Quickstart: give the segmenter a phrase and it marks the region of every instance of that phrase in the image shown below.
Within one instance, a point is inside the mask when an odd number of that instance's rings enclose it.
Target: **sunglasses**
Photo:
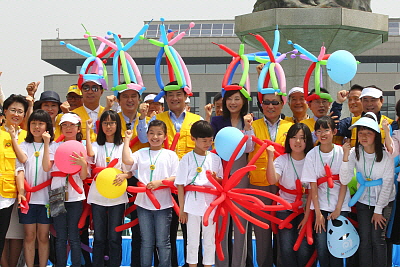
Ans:
[[[102,89],[100,87],[99,85],[93,85],[91,86],[87,85],[83,85],[82,87],[82,91],[87,92],[91,90],[94,92],[96,92]]]
[[[267,100],[266,100],[262,101],[263,106],[264,105],[268,105],[267,106],[271,104],[275,106],[280,104],[282,102],[275,100],[271,101]]]

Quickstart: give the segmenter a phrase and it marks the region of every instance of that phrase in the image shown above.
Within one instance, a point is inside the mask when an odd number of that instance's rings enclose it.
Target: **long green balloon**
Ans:
[[[275,63],[271,63],[269,67],[270,77],[271,82],[272,84],[272,88],[275,89],[279,89],[276,75],[275,71],[274,67],[275,69]]]
[[[125,53],[122,49],[120,52],[119,50],[119,55],[122,67],[124,77],[126,84],[132,83],[131,82],[131,80],[127,66],[126,57],[125,58]]]
[[[320,72],[321,66],[320,62],[316,62],[315,70],[314,74],[315,88],[315,93],[318,95],[320,95]]]
[[[173,56],[172,55],[168,45],[165,45],[164,47],[165,53],[169,60],[171,65],[172,65],[177,82],[180,87],[181,89],[183,85],[183,82],[182,77],[177,64]]]
[[[243,73],[241,79],[239,83],[239,85],[243,87],[245,85],[249,72],[249,61],[247,57],[243,55],[241,55],[241,58],[243,62],[244,67],[243,68]]]

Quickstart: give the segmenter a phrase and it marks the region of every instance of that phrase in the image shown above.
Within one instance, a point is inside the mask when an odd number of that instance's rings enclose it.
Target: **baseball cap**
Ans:
[[[349,127],[349,130],[351,130],[356,127],[359,126],[364,126],[370,128],[378,133],[380,133],[380,129],[378,124],[376,115],[372,112],[366,112],[364,116],[359,119],[359,120]],[[374,119],[365,116],[365,115],[369,115],[373,117]]]
[[[70,122],[76,124],[80,123],[81,122],[81,118],[76,114],[72,113],[67,113],[65,114],[61,117],[61,119],[59,125],[60,125],[64,122]]]
[[[374,98],[379,98],[383,96],[382,91],[378,89],[370,87],[368,87],[363,89],[361,94],[360,97],[361,98],[366,96],[370,96]]]
[[[288,97],[292,94],[298,92],[305,94],[304,93],[304,89],[300,87],[293,87],[288,93],[287,95]]]
[[[154,101],[154,98],[158,95],[154,94],[149,94],[144,98],[144,102],[150,101]],[[164,98],[159,98],[161,99],[157,102],[159,102],[163,104],[164,102]]]
[[[77,95],[82,96],[82,92],[81,91],[78,87],[77,85],[71,85],[68,90],[67,94],[72,93],[76,93]]]

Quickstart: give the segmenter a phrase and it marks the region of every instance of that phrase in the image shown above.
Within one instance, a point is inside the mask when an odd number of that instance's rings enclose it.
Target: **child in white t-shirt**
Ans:
[[[122,232],[116,232],[114,229],[123,223],[125,205],[128,201],[127,192],[123,193],[121,196],[114,198],[107,198],[101,195],[97,189],[96,181],[92,181],[86,202],[92,206],[94,232],[93,253],[93,266],[104,266],[104,251],[108,244],[109,250],[110,266],[120,266],[121,261],[122,241]],[[114,186],[121,186],[122,182],[132,176],[130,172],[126,171],[125,167],[122,163],[123,140],[121,133],[121,121],[119,116],[115,111],[109,110],[101,114],[96,143],[92,144],[90,138],[90,131],[86,131],[86,146],[88,155],[96,167],[105,167],[116,158],[118,162],[114,167],[124,172],[117,174],[113,181]],[[91,119],[85,122],[88,130],[93,127]]]
[[[186,261],[190,267],[197,266],[198,260],[198,252],[200,232],[200,228],[202,225],[203,241],[203,265],[211,267],[215,262],[215,225],[213,222],[213,212],[209,218],[208,226],[203,226],[203,215],[212,202],[215,200],[216,196],[211,194],[199,192],[189,191],[185,192],[184,187],[188,185],[194,185],[215,188],[209,181],[206,176],[206,171],[209,170],[213,172],[213,178],[220,182],[223,175],[223,171],[221,159],[215,154],[208,151],[213,141],[213,130],[211,125],[206,121],[201,120],[193,124],[190,131],[192,140],[195,142],[195,149],[184,155],[180,161],[175,183],[177,185],[180,210],[180,214],[179,219],[181,223],[187,223],[187,250]]]
[[[315,134],[320,144],[312,149],[306,156],[301,177],[302,183],[310,183],[311,193],[311,210],[315,210],[315,224],[314,228],[316,232],[315,239],[319,263],[321,267],[336,266],[343,266],[343,260],[332,256],[328,250],[326,229],[327,225],[327,220],[335,219],[340,215],[347,216],[348,211],[350,211],[348,204],[350,197],[347,186],[341,184],[338,176],[342,162],[343,156],[343,151],[341,147],[333,144],[332,140],[337,131],[335,124],[332,118],[328,116],[322,116],[315,124]],[[318,186],[318,179],[322,179],[326,176],[325,165],[329,166],[333,175],[337,175],[333,177],[333,188],[328,187],[328,182],[323,182]]]
[[[151,267],[152,263],[154,247],[156,244],[159,258],[159,267],[171,267],[171,246],[169,237],[173,203],[171,197],[171,192],[169,188],[154,190],[164,185],[161,181],[166,180],[174,181],[179,163],[179,159],[175,152],[162,147],[163,143],[167,136],[167,128],[165,122],[158,120],[154,120],[148,125],[147,137],[150,147],[141,149],[132,154],[129,145],[132,135],[132,131],[128,130],[125,134],[123,153],[123,163],[127,165],[132,165],[132,172],[137,170],[137,176],[138,180],[147,186],[147,189],[151,189],[153,193],[160,205],[158,210],[145,193],[138,193],[135,202],[139,220],[141,236],[141,267]]]

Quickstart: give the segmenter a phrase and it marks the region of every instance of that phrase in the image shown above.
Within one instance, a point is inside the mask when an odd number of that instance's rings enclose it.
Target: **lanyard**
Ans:
[[[366,167],[365,153],[364,148],[362,149],[363,153],[364,170],[364,171],[366,178],[367,181],[372,181],[371,176],[374,164],[376,160],[376,155],[375,153],[374,159],[372,165],[370,169],[369,175],[367,174]],[[370,193],[371,187],[368,187],[368,197],[369,207],[370,205]]]
[[[38,158],[40,155],[40,151],[43,146],[44,143],[42,143],[38,151],[36,148],[34,142],[32,143],[35,151],[34,153],[35,159],[35,181],[34,186],[38,185],[37,184],[38,170]]]
[[[150,148],[148,149],[149,153],[150,165],[151,163],[150,168],[150,182],[152,181],[153,177],[153,173],[156,167],[155,165],[160,155],[163,150],[162,148],[159,153],[158,153],[154,162],[153,164],[150,152]]]
[[[289,156],[291,163],[296,175],[296,179],[299,179],[299,175],[298,175],[297,171],[293,162],[293,160],[290,154],[289,155]]]
[[[330,189],[328,185],[327,187],[327,195],[328,205],[330,205]],[[333,156],[329,167],[332,168],[332,166],[335,156],[335,149],[333,145]],[[323,167],[324,169],[324,164],[321,153],[320,146],[319,148],[319,153],[320,159]]]
[[[208,151],[207,151],[202,163],[201,164],[199,167],[195,154],[194,150],[193,149],[193,154],[196,164],[197,168],[196,169],[196,174],[192,180],[190,184],[191,185],[193,185],[197,177],[202,171],[203,170],[202,167],[206,159],[208,154],[209,154]]]
[[[275,133],[273,136],[272,134],[269,124],[266,120],[265,123],[266,123],[268,130],[268,132],[270,136],[271,141],[275,142],[276,140],[277,135],[279,128],[280,124],[280,120],[278,120],[275,132]],[[275,128],[272,124],[272,127],[271,128]]]
[[[111,157],[114,149],[115,148],[115,144],[114,144],[112,149],[110,153],[110,157],[108,154],[108,153],[107,149],[106,144],[104,144],[104,146],[106,154],[106,163],[109,163],[111,161]]]

